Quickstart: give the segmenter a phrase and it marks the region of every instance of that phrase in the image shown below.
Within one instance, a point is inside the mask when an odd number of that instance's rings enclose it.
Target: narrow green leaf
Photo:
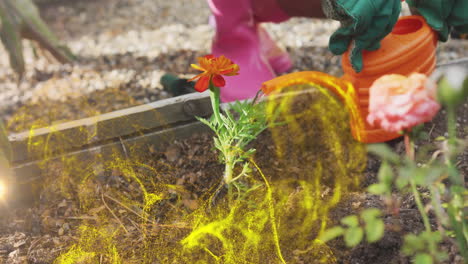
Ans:
[[[341,227],[340,226],[336,226],[326,230],[324,232],[318,239],[324,242],[327,242],[336,238],[342,235],[343,235],[345,230]]]
[[[466,220],[466,217],[463,211],[459,212],[455,206],[453,204],[449,203],[447,206],[447,210],[449,217],[450,222],[456,238],[459,248],[468,248],[468,224]],[[463,250],[460,252],[465,259],[468,259],[468,252],[465,250]],[[457,213],[462,213],[462,218],[458,217]]]
[[[41,47],[48,51],[58,60],[63,63],[69,62],[74,60],[74,56],[68,48],[60,43],[57,37],[52,32],[41,18],[38,9],[31,0],[8,0],[11,8],[11,12],[20,19],[22,28],[22,34],[27,33],[27,37],[33,39],[39,43]]]
[[[11,161],[12,155],[12,150],[10,142],[8,137],[8,133],[2,121],[0,121],[0,152],[2,152],[6,160]]]
[[[0,1],[0,17],[2,25],[0,31],[0,37],[4,45],[8,52],[9,57],[10,65],[17,74],[21,78],[24,73],[25,67],[23,53],[23,47],[21,39],[20,31],[20,27],[15,23],[15,19],[14,14],[7,7],[5,2]]]
[[[400,159],[400,158],[388,145],[384,144],[371,144],[367,146],[368,152],[370,152],[379,156],[384,159],[389,161],[393,163],[399,163]]]
[[[378,173],[378,178],[380,181],[380,183],[382,183],[388,186],[390,188],[393,181],[393,172],[388,162],[384,161],[381,166]]]

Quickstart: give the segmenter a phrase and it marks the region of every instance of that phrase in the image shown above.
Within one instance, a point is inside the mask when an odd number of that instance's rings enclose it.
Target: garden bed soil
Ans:
[[[88,164],[95,176],[86,177],[90,168],[82,169],[71,161],[64,161],[47,165],[48,178],[44,179],[45,187],[39,200],[31,208],[10,208],[1,216],[0,241],[0,263],[52,263],[59,255],[73,257],[69,250],[71,245],[81,245],[83,250],[94,252],[93,261],[98,260],[102,263],[111,263],[109,244],[113,246],[124,263],[174,263],[177,253],[166,249],[171,248],[180,250],[179,241],[191,232],[189,214],[205,210],[206,202],[222,207],[225,203],[225,191],[219,191],[213,200],[210,196],[219,186],[224,168],[218,161],[210,134],[198,134],[186,140],[177,140],[159,149],[148,147],[147,153],[133,153],[130,149],[126,156],[117,158],[111,163]],[[341,202],[328,211],[328,227],[337,224],[341,218],[370,207],[385,208],[379,197],[367,194],[364,189],[375,181],[380,162],[377,158],[364,153],[364,146],[354,141],[350,135],[348,123],[343,115],[327,112],[327,107],[313,108],[308,107],[319,102],[316,98],[304,97],[295,104],[295,114],[306,114],[297,120],[299,131],[289,125],[272,128],[261,134],[251,145],[258,150],[254,159],[273,187],[288,191],[290,206],[274,212],[281,221],[279,232],[290,240],[281,241],[284,258],[290,263],[318,263],[319,257],[328,256],[326,263],[411,263],[409,258],[399,254],[403,235],[423,230],[423,225],[412,196],[400,197],[401,207],[399,214],[388,212],[383,216],[387,230],[383,239],[373,244],[362,244],[353,249],[347,249],[341,239],[330,242],[328,248],[292,248],[294,241],[306,237],[311,245],[320,224],[325,218],[316,219],[316,225],[303,233],[294,227],[301,227],[305,216],[300,214],[300,207],[295,208],[304,193],[298,182],[305,180],[320,179],[320,198],[316,202],[325,206],[336,190],[336,183],[342,181],[345,185]],[[444,134],[444,115],[442,111],[433,122],[426,125],[425,130],[430,136],[429,140],[420,142],[418,146],[433,145],[434,139]],[[163,193],[163,198],[154,203],[146,213],[142,209],[145,203],[145,194],[141,186],[145,186],[148,193]],[[448,263],[462,263],[457,247],[446,241],[442,247],[449,255]],[[463,126],[458,127],[459,137],[467,138],[467,103],[459,110]],[[178,263],[193,263],[207,258],[207,254],[201,251],[195,251],[188,259],[179,259]],[[260,263],[278,263],[278,259],[272,250],[266,250]],[[458,165],[466,178],[468,165],[466,151],[459,159]],[[398,153],[403,154],[403,143],[398,139],[388,143]],[[338,141],[345,151],[338,155],[335,148],[329,146],[330,140]],[[346,175],[339,175],[336,161],[345,161]],[[318,179],[313,174],[319,162],[323,168]],[[253,203],[261,207],[261,200],[252,199]],[[222,252],[215,243],[213,252],[218,253]],[[86,258],[77,263],[95,263]],[[315,111],[322,108],[325,112]]]

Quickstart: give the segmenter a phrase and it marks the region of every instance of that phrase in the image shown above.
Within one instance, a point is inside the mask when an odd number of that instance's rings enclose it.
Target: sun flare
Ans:
[[[7,191],[7,189],[5,183],[2,181],[0,181],[0,200],[3,200],[5,198]]]

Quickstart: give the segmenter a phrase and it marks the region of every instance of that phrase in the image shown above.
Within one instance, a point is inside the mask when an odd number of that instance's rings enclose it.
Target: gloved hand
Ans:
[[[327,17],[341,22],[341,27],[330,37],[329,47],[330,51],[336,55],[340,55],[347,51],[351,43],[350,60],[355,71],[359,72],[363,69],[362,51],[366,50],[370,51],[377,50],[380,46],[380,41],[390,33],[398,19],[401,9],[401,0],[322,0],[322,7]]]
[[[468,33],[468,0],[406,0],[411,7],[416,8],[419,13],[424,16],[428,24],[435,30],[439,32],[439,39],[442,41],[447,41],[451,29],[454,28],[461,33]]]

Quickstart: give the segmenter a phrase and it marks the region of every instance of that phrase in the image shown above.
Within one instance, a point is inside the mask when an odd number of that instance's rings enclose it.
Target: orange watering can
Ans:
[[[324,73],[314,72],[298,72],[281,76],[264,83],[262,89],[265,94],[292,85],[307,84],[318,85],[328,89],[337,95],[347,107],[351,114],[351,127],[354,138],[361,142],[368,143],[385,142],[401,136],[400,134],[387,132],[379,127],[369,125],[366,120],[368,114],[369,94],[369,88],[376,79],[387,74],[399,74],[407,76],[414,72],[430,75],[434,71],[436,64],[436,49],[438,38],[437,33],[433,31],[421,16],[410,16],[400,18],[389,35],[381,41],[381,48],[375,51],[363,51],[363,72],[357,73],[353,70],[349,58],[349,51],[342,56],[342,67],[345,74],[339,79]]]

